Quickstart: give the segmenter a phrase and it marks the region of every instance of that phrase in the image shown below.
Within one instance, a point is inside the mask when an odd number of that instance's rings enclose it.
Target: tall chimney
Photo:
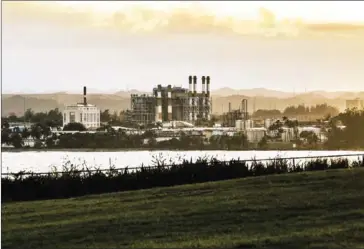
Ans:
[[[197,76],[193,76],[193,90],[194,94],[196,94],[196,90],[197,80]]]
[[[87,101],[86,96],[87,92],[86,87],[85,85],[83,88],[83,104],[86,105],[87,105]]]
[[[210,96],[210,76],[207,76],[206,79],[206,90],[207,96]]]
[[[231,102],[229,102],[229,107],[228,111],[230,114],[231,110]]]
[[[205,76],[202,76],[202,93],[205,93]]]
[[[243,99],[241,104],[242,106],[242,113],[245,120],[249,119],[248,118],[248,103],[247,99]]]
[[[191,75],[187,78],[189,78],[189,92],[191,93],[193,91],[192,84],[193,77]]]

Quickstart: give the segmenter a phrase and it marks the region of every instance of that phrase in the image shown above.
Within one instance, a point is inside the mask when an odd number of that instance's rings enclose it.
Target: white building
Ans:
[[[99,127],[100,127],[100,111],[95,105],[89,104],[87,103],[86,94],[86,87],[84,87],[83,92],[83,103],[79,103],[75,105],[66,106],[64,110],[63,111],[63,127],[69,123],[81,123],[88,129],[95,129]]]
[[[87,129],[91,128],[96,128],[100,127],[100,110],[95,105],[87,104],[86,105],[82,104],[78,104],[74,105],[66,106],[64,110],[63,111],[63,127],[69,123],[82,123]]]

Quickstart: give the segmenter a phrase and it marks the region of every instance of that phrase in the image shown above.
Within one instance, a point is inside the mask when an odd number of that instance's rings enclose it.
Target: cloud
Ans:
[[[253,35],[264,36],[284,36],[288,37],[338,35],[364,36],[364,25],[332,24],[307,24],[303,21],[299,19],[293,19],[277,20],[275,13],[266,8],[259,8],[256,19],[245,20],[241,17],[237,16],[218,16],[200,6],[196,6],[181,8],[173,8],[167,10],[149,8],[144,6],[132,6],[110,13],[96,13],[90,9],[78,9],[57,5],[51,2],[5,2],[3,5],[3,19],[4,23],[34,20],[50,22],[60,25],[67,26],[82,26],[88,28],[100,28],[117,30],[121,32],[142,33],[208,33]]]

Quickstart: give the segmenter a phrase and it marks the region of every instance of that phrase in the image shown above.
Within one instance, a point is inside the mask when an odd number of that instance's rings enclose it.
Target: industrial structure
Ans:
[[[83,90],[83,101],[84,102],[73,105],[66,106],[63,111],[63,127],[69,123],[81,123],[88,129],[95,129],[99,127],[100,127],[100,110],[95,105],[89,104],[87,103],[86,92],[86,87],[84,87]]]
[[[201,92],[197,92],[197,76],[188,76],[189,83],[189,87],[188,89],[180,87],[173,87],[170,85],[164,87],[159,85],[153,89],[153,95],[141,95],[131,94],[131,103],[132,121],[141,124],[160,123],[172,121],[181,121],[193,123],[200,119],[211,120],[211,107],[210,84],[210,76],[202,76],[201,79],[202,87]]]
[[[228,112],[223,114],[222,117],[223,126],[228,127],[233,127],[235,126],[237,121],[242,121],[243,123],[243,127],[245,127],[245,121],[249,119],[248,110],[248,104],[247,99],[243,99],[241,102],[241,106],[236,110],[232,110],[231,107],[231,103],[229,103],[229,108]]]

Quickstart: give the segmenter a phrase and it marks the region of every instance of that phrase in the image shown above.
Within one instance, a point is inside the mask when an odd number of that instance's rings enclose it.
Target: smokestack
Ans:
[[[244,117],[245,120],[249,119],[248,118],[248,103],[247,99],[243,99],[241,105],[242,103],[242,113]]]
[[[197,80],[197,76],[193,76],[193,91],[196,95],[196,90]]]
[[[87,105],[87,101],[86,96],[87,92],[86,87],[85,85],[83,88],[83,104],[86,105]]]
[[[207,76],[206,79],[206,90],[207,96],[210,96],[210,76]]]
[[[228,111],[230,114],[231,110],[231,102],[229,102],[229,107]]]
[[[192,92],[192,88],[193,90],[192,85],[192,81],[193,77],[191,75],[187,78],[189,78],[189,92]]]
[[[205,76],[202,76],[202,93],[205,93]]]

